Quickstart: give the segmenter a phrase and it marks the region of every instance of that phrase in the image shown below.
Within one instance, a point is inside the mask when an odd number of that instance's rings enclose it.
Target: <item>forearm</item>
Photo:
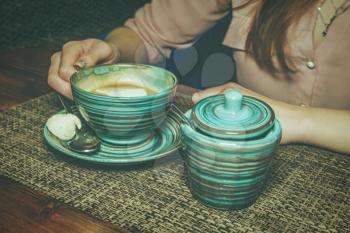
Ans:
[[[169,0],[161,1],[153,1],[149,4],[146,4],[135,13],[134,17],[126,21],[123,27],[113,30],[108,36],[106,40],[120,50],[121,59],[118,61],[126,62],[149,63],[157,63],[162,61],[171,54],[172,49],[192,46],[196,39],[215,25],[220,20],[230,13],[232,8],[230,0],[208,1],[198,0],[179,0],[173,1]]]
[[[350,154],[350,111],[336,110],[316,108],[305,108],[300,110],[300,115],[302,118],[298,127],[297,125],[295,130],[298,130],[299,126],[301,127],[299,136],[296,142],[304,143],[318,146],[322,147],[343,153]]]
[[[330,109],[298,106],[285,103],[262,96],[244,88],[239,88],[248,94],[256,97],[270,104],[276,113],[277,118],[281,119],[283,128],[288,136],[282,136],[282,142],[287,143],[300,143],[318,146],[324,148],[346,154],[350,154],[350,111],[342,110],[336,110]]]
[[[119,27],[110,32],[107,36],[105,40],[110,44],[117,54],[119,54],[118,58],[118,62],[126,62],[135,63],[133,62],[142,63],[148,63],[146,51],[144,44],[140,37],[132,30],[126,27]]]
[[[228,84],[208,89],[196,94],[193,98],[195,103],[205,97],[221,93],[228,89],[239,89],[243,94],[257,98],[269,104],[273,109],[277,118],[282,125],[282,138],[281,143],[285,144],[292,143],[300,143],[314,145],[342,153],[350,154],[350,110],[336,110],[320,108],[307,107],[303,107],[286,103],[269,98],[241,86],[235,83],[228,83]]]

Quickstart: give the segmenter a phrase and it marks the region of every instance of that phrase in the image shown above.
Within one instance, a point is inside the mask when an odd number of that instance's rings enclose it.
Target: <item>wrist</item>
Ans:
[[[309,121],[308,112],[307,108],[289,104],[278,102],[272,102],[272,106],[275,112],[277,118],[280,122],[282,127],[282,139],[281,144],[297,143],[303,143],[306,139],[309,126]]]
[[[109,63],[116,63],[120,61],[121,55],[121,51],[117,44],[112,41],[110,41],[106,40],[106,42],[110,47],[112,51],[112,55],[110,60],[109,58]]]
[[[105,41],[110,44],[113,49],[115,53],[119,59],[118,61],[125,62],[129,62],[146,63],[147,59],[145,48],[142,40],[137,33],[129,28],[125,27],[119,27],[110,32],[107,36]]]
[[[312,131],[312,118],[311,109],[308,107],[301,106],[297,106],[295,109],[295,114],[294,116],[296,121],[293,128],[294,133],[293,142],[298,143],[307,143],[308,141],[308,136],[310,131]]]

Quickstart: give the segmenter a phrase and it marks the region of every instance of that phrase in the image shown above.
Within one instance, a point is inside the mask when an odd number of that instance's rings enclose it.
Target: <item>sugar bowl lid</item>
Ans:
[[[210,136],[217,138],[239,140],[253,139],[265,134],[273,127],[275,118],[272,108],[264,102],[253,97],[243,96],[239,91],[230,89],[224,92],[224,94],[206,98],[197,103],[192,112],[191,116],[195,128]]]

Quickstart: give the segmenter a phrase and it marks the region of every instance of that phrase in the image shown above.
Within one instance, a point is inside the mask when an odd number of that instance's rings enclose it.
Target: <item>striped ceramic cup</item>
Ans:
[[[153,66],[137,64],[118,64],[114,65],[108,65],[85,68],[74,74],[71,78],[71,84],[74,100],[82,116],[97,135],[104,143],[120,145],[140,143],[146,140],[151,136],[153,131],[157,127],[164,121],[166,117],[176,90],[177,80],[175,76],[167,70]]]

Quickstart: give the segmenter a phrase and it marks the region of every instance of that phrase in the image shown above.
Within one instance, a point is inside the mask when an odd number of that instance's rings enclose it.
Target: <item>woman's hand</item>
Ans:
[[[80,41],[72,41],[65,44],[64,45],[61,52],[54,53],[51,58],[51,64],[48,73],[48,84],[57,91],[63,95],[72,98],[71,88],[70,85],[69,80],[72,74],[73,74],[80,68],[89,67],[99,63],[103,63],[107,64],[111,63],[116,62],[120,56],[119,51],[114,44],[105,42],[101,40],[95,39],[87,39]]]

